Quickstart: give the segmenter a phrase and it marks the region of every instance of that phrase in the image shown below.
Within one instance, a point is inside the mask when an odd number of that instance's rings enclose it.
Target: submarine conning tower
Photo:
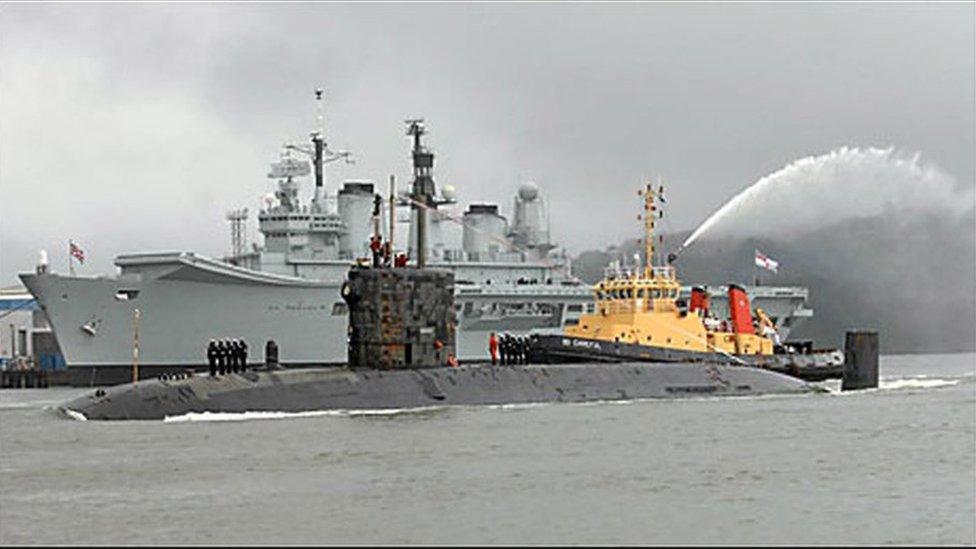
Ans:
[[[452,271],[404,267],[400,268],[355,268],[350,271],[341,292],[349,307],[348,361],[350,367],[387,369],[440,367],[448,365],[456,357],[455,342],[454,279]]]
[[[418,215],[417,250],[417,267],[408,267],[402,264],[383,262],[375,255],[372,267],[359,266],[350,271],[341,291],[349,309],[348,342],[349,367],[386,369],[439,367],[456,364],[456,315],[454,307],[454,276],[453,271],[425,268],[426,248],[425,214],[428,208],[436,208],[435,191],[432,175],[433,155],[422,144],[420,138],[425,132],[421,119],[408,120],[408,135],[413,136],[413,155],[414,179],[410,201]],[[374,239],[377,251],[382,237],[377,230]]]

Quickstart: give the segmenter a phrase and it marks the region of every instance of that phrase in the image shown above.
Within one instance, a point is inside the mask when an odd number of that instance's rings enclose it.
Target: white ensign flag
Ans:
[[[769,270],[776,273],[780,263],[770,258],[758,250],[755,250],[755,265],[762,268]]]

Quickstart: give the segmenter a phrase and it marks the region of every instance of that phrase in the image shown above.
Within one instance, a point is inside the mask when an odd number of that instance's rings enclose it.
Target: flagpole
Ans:
[[[73,256],[71,252],[72,248],[72,242],[69,238],[69,246],[68,250],[69,262],[69,271],[71,275],[71,276],[75,276],[75,273],[73,263]]]

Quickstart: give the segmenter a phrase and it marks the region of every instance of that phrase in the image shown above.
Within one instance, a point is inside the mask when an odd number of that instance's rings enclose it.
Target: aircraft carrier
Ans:
[[[268,196],[257,216],[264,243],[247,251],[238,235],[232,255],[219,261],[187,251],[123,254],[116,257],[117,277],[54,274],[44,265],[19,277],[44,309],[77,386],[130,382],[135,355],[142,378],[204,366],[206,343],[213,338],[243,338],[249,345],[253,362],[264,362],[265,341],[276,341],[281,365],[288,367],[343,364],[347,349],[347,308],[339,289],[351,265],[364,261],[375,229],[388,241],[398,242],[397,225],[408,224],[405,255],[415,262],[418,230],[425,232],[427,266],[453,272],[457,331],[457,357],[463,361],[488,360],[488,333],[559,332],[593,307],[590,287],[572,275],[570,261],[550,240],[547,200],[533,182],[520,185],[514,197],[511,220],[502,214],[498,204],[472,202],[458,215],[456,188],[443,186],[419,223],[415,207],[407,219],[398,219],[396,205],[409,205],[409,195],[397,192],[392,176],[388,190],[370,180],[347,180],[332,193],[326,187],[325,165],[348,159],[349,153],[328,149],[319,117],[319,129],[312,134],[310,145],[287,145],[267,176],[278,183],[274,196]],[[796,323],[812,315],[806,288],[763,286],[746,288],[753,303],[768,312],[785,340]],[[727,315],[725,286],[709,287],[716,315]],[[314,189],[307,204],[299,198],[299,180],[314,172]],[[230,215],[239,236],[247,212]],[[433,152],[423,151],[433,168]],[[681,290],[687,298],[690,286]]]

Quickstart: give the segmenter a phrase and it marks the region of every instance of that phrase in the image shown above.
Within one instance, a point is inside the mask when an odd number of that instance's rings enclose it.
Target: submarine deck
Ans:
[[[485,365],[397,370],[353,369],[343,366],[323,368],[244,372],[212,376],[198,374],[175,380],[156,379],[101,389],[62,405],[61,409],[74,417],[89,419],[123,420],[127,419],[156,420],[198,412],[295,412],[325,410],[404,409],[436,405],[476,405],[590,401],[717,396],[747,396],[769,394],[797,394],[814,392],[818,389],[791,376],[747,366],[637,362],[497,366]]]

